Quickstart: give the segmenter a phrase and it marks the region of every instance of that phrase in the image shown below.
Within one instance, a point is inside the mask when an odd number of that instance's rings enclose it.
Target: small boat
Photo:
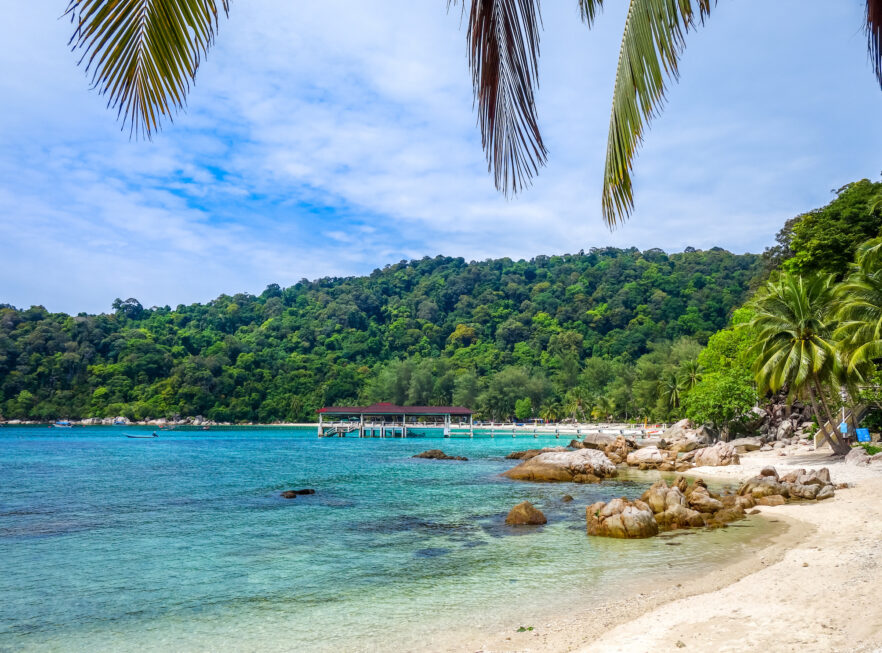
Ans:
[[[55,428],[72,428],[72,425],[70,421],[64,420],[57,420],[52,426]]]
[[[149,435],[129,434],[125,434],[127,438],[138,439],[152,439],[158,437],[157,433],[153,431],[153,433]]]

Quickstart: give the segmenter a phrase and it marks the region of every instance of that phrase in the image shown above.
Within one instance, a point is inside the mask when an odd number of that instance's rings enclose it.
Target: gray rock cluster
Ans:
[[[761,505],[781,505],[788,499],[822,500],[834,497],[835,487],[831,480],[828,468],[808,471],[802,469],[796,470],[780,476],[774,467],[765,467],[758,476],[751,478],[742,485],[738,492],[739,496],[751,496]]]

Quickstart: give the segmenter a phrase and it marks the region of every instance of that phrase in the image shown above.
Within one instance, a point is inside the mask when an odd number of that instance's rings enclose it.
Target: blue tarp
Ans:
[[[858,442],[870,442],[871,440],[870,436],[869,429],[865,428],[856,429],[857,438]]]

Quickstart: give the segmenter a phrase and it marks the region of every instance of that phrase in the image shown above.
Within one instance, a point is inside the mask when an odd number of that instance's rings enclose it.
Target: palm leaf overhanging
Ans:
[[[175,112],[183,107],[201,60],[213,43],[218,25],[219,9],[228,14],[230,0],[70,0],[66,11],[76,28],[69,42],[73,49],[84,51],[80,60],[92,74],[92,85],[108,98],[108,106],[116,109],[118,117],[130,128],[130,133],[148,137],[161,126],[163,119],[172,120]]]
[[[678,79],[678,59],[685,45],[684,34],[696,23],[696,15],[702,23],[712,7],[710,0],[631,0],[621,45],[612,104],[602,195],[602,210],[604,218],[610,227],[627,218],[633,208],[633,192],[631,176],[634,156],[641,141],[645,124],[657,115],[665,98],[665,78]]]
[[[867,0],[866,9],[866,14],[867,24],[866,28],[868,40],[868,52],[878,80],[882,86],[882,0]]]
[[[478,122],[489,169],[493,172],[496,188],[508,194],[516,192],[527,186],[548,157],[539,128],[534,89],[538,84],[538,63],[541,15],[538,0],[472,0],[468,21],[468,52],[475,102],[478,109]],[[458,0],[449,0],[449,4],[456,4]]]

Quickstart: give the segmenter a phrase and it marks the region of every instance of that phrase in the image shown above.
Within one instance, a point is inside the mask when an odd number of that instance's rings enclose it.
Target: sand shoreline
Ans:
[[[849,466],[821,452],[799,450],[782,457],[776,452],[756,452],[743,456],[741,465],[719,468],[695,468],[688,475],[725,480],[746,479],[770,463],[783,472],[790,469],[829,467],[834,482],[855,484],[828,501],[761,507],[761,518],[785,522],[787,529],[758,544],[757,552],[723,565],[717,572],[602,605],[587,607],[574,606],[567,617],[538,624],[533,632],[515,633],[515,629],[468,638],[445,649],[455,651],[578,651],[591,652],[670,651],[873,651],[882,648],[882,567],[876,563],[874,546],[882,539],[882,469]]]

